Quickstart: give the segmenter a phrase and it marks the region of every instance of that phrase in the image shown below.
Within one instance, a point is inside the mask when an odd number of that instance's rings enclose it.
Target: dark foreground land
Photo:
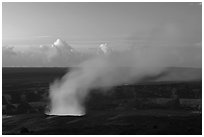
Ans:
[[[202,86],[201,81],[182,82],[152,83],[146,83],[135,85],[126,85],[112,88],[105,94],[96,89],[92,91],[86,100],[85,105],[87,110],[85,115],[81,116],[51,116],[44,114],[49,100],[47,96],[50,83],[54,82],[55,78],[61,78],[68,70],[64,68],[3,68],[3,101],[2,132],[4,134],[45,134],[67,134],[71,135],[80,134],[85,134],[100,135],[104,134],[109,135],[129,135],[133,134],[138,135],[190,135],[202,134],[202,127],[201,98]]]
[[[202,117],[201,114],[194,114],[190,112],[186,111],[174,111],[151,109],[153,110],[149,110],[115,111],[107,111],[95,112],[89,115],[79,116],[49,116],[42,114],[28,114],[12,116],[7,118],[3,118],[3,134],[46,134],[44,135],[53,134],[69,134],[73,135],[78,134],[89,134],[98,135],[103,134],[114,135],[118,135],[122,134],[129,135],[133,134],[140,135],[146,134],[147,135],[155,134],[174,135],[182,135],[201,134],[201,129],[202,125],[201,120]]]

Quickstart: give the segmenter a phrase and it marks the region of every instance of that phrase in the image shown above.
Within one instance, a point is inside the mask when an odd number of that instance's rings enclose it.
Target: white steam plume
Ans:
[[[147,77],[154,77],[160,75],[167,67],[174,66],[182,66],[193,64],[192,58],[194,58],[194,53],[190,56],[185,53],[183,47],[189,46],[185,43],[192,44],[188,41],[180,41],[180,37],[178,35],[178,29],[170,29],[170,32],[167,24],[167,27],[158,31],[160,35],[153,35],[144,47],[139,47],[134,50],[130,50],[125,52],[108,54],[107,56],[97,56],[83,62],[79,64],[77,68],[73,69],[64,76],[61,80],[57,81],[50,87],[50,91],[49,95],[51,100],[51,106],[49,114],[54,115],[82,115],[86,113],[83,105],[85,100],[91,89],[100,88],[107,88],[128,83],[135,83],[145,79]],[[162,44],[157,44],[161,41],[164,42],[166,46],[162,46]],[[187,50],[188,52],[191,50]]]
[[[50,87],[51,109],[50,114],[55,115],[81,115],[85,114],[85,109],[83,105],[86,97],[91,89],[96,88],[106,88],[126,83],[130,83],[137,82],[143,78],[147,76],[154,76],[159,74],[169,65],[173,62],[173,60],[169,60],[170,54],[164,54],[160,48],[151,48],[149,47],[144,50],[136,51],[132,51],[124,53],[118,54],[113,54],[109,56],[102,56],[91,59],[80,64],[77,68],[72,70],[63,77],[61,81],[57,81]]]

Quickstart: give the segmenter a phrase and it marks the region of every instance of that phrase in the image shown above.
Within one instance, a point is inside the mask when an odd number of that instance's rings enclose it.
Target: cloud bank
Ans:
[[[108,54],[117,54],[117,49],[113,49],[109,48],[112,47],[117,48],[117,45],[112,45],[108,43],[96,45],[95,51],[89,54],[78,51],[64,41],[59,39],[52,44],[48,45],[31,46],[25,50],[19,50],[15,47],[9,46],[2,46],[2,63],[3,67],[72,67],[77,65],[93,56],[99,56],[106,52]],[[153,43],[149,46],[156,49],[160,49],[161,53],[168,54],[170,50],[172,55],[173,53],[175,60],[174,66],[183,67],[201,67],[202,55],[202,46],[201,41],[200,43],[188,44],[171,45],[160,43]],[[124,44],[125,53],[133,50],[137,52],[142,49],[149,47],[145,45],[138,45],[136,44],[132,45]],[[118,50],[118,52],[124,52],[119,50]]]

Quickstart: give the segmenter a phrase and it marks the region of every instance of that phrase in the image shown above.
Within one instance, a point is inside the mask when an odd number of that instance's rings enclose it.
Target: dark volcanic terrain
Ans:
[[[3,134],[46,134],[44,135],[53,134],[69,134],[73,135],[78,134],[89,134],[98,135],[102,134],[113,135],[118,135],[122,134],[126,135],[137,134],[135,135],[152,134],[163,134],[168,135],[181,134],[185,135],[192,134],[202,134],[201,129],[202,125],[201,120],[201,114],[194,114],[190,112],[186,111],[174,111],[164,110],[152,109],[150,110],[142,110],[122,111],[118,111],[114,110],[110,111],[95,112],[89,115],[89,114],[80,117],[76,116],[49,116],[42,114],[26,114],[18,115],[6,118],[3,118]]]
[[[172,81],[166,82],[156,82],[150,81],[147,83],[142,83],[135,85],[126,85],[114,87],[104,94],[98,88],[92,91],[84,103],[86,107],[86,114],[82,116],[51,116],[44,114],[49,101],[47,96],[48,94],[49,85],[57,79],[62,77],[69,69],[64,68],[3,68],[3,78],[2,82],[3,86],[3,100],[2,133],[5,134],[44,134],[70,134],[68,135],[84,134],[103,135],[101,134],[114,135],[129,135],[133,134],[140,135],[155,135],[159,134],[168,135],[183,135],[202,134],[202,104],[202,84],[201,80],[197,80],[185,82],[183,81],[176,82]],[[201,70],[197,69],[173,68],[172,71],[167,75],[172,76],[182,72],[193,72],[201,76]],[[177,91],[177,100],[172,94],[172,90]]]

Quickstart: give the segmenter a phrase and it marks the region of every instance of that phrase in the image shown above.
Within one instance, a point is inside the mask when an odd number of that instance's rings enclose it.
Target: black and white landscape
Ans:
[[[168,3],[140,3],[136,2],[126,3],[109,2],[95,3],[73,3],[69,2],[49,3],[9,3],[3,2],[2,7],[3,38],[2,45],[2,134],[56,135],[198,135],[202,134],[202,3],[196,2]]]

